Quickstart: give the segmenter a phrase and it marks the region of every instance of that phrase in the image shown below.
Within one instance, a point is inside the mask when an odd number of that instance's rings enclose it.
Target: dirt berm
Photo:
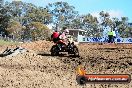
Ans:
[[[77,66],[79,61],[83,63],[81,64],[86,67],[86,69],[87,73],[92,74],[128,74],[132,75],[132,45],[130,44],[89,44],[87,43],[78,45],[80,56],[79,58],[73,58],[66,55],[64,56],[58,56],[54,57],[50,56],[50,52],[49,51],[53,43],[45,41],[37,41],[35,42],[27,43],[16,45],[27,49],[30,52],[25,52],[21,54],[17,54],[16,56],[8,57],[0,57],[0,88],[132,88],[132,82],[128,84],[87,84],[83,86],[78,85],[76,81],[76,69],[75,69]],[[7,46],[0,46],[0,50],[3,51],[5,50]],[[12,45],[14,46],[8,46],[9,48],[13,48],[17,46]]]

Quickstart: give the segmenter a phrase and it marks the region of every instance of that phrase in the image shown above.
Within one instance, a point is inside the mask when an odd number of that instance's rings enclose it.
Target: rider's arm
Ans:
[[[62,39],[62,35],[60,35],[59,38]]]

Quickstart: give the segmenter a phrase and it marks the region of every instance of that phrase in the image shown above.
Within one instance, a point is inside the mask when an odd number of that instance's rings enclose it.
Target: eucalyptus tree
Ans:
[[[106,27],[107,26],[111,26],[112,22],[111,22],[109,13],[107,12],[102,11],[99,13],[101,21],[101,25]]]
[[[19,34],[21,35],[20,33],[22,33],[26,36],[29,36],[30,38],[30,31],[32,30],[28,29],[30,30],[22,30],[22,28],[25,27],[29,27],[25,25],[27,25],[33,22],[39,22],[43,24],[49,24],[51,22],[51,18],[52,16],[48,11],[46,8],[42,7],[38,7],[33,4],[29,3],[27,3],[20,1],[12,1],[11,3],[7,2],[5,3],[4,8],[7,9],[3,11],[2,9],[1,13],[2,12],[6,11],[7,13],[5,14],[9,15],[10,19],[7,20],[9,20],[7,25],[4,21],[4,23],[8,26],[7,30],[6,30],[9,35],[12,34],[15,36],[16,36],[18,35],[14,32],[18,32],[18,29],[19,29]],[[21,27],[18,26],[21,26],[19,25],[24,26],[22,27]],[[15,27],[19,27],[20,28],[17,28]],[[27,29],[29,28],[24,28]],[[24,32],[27,31],[26,33]]]
[[[7,27],[9,22],[10,16],[8,14],[8,8],[3,7],[5,6],[0,6],[0,33],[3,35],[7,35],[7,31],[5,30]]]
[[[89,36],[93,36],[100,37],[101,35],[101,31],[99,27],[99,23],[97,17],[92,16],[91,14],[86,14],[88,15],[84,15],[83,18],[83,29],[87,30],[88,37]]]
[[[83,16],[78,16],[72,20],[70,25],[69,26],[70,28],[75,29],[83,29]]]
[[[51,15],[46,8],[42,7],[38,7],[35,5],[31,3],[27,3],[20,1],[12,1],[11,3],[7,2],[5,3],[5,7],[9,8],[8,14],[9,13],[11,17],[11,19],[12,19],[19,22],[23,25],[24,25],[33,21],[36,22],[40,22],[44,24],[48,24],[49,23],[51,19]]]
[[[132,28],[128,27],[128,17],[121,17],[120,25],[118,25],[118,29],[121,37],[128,37],[129,36],[129,32],[132,32],[130,31],[131,29]]]
[[[34,41],[35,40],[40,40],[38,39],[44,40],[49,39],[51,34],[51,30],[45,25],[40,22],[30,22],[32,23],[28,24],[26,28],[24,30],[23,28],[24,34],[22,34],[27,36],[22,36],[27,39],[30,38]]]
[[[56,24],[57,29],[58,27],[61,28],[65,25],[68,25],[66,26],[70,25],[71,21],[79,14],[77,13],[79,12],[75,11],[75,7],[70,5],[66,2],[65,2],[59,1],[61,2],[49,3],[47,7],[52,15],[52,21],[55,26]]]

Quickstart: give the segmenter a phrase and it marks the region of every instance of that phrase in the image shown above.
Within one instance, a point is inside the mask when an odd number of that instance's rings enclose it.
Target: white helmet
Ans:
[[[67,29],[64,30],[65,33],[69,33],[69,30]]]

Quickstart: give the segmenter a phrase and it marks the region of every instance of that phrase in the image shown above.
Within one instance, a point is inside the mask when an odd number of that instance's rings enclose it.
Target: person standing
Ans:
[[[108,33],[108,43],[113,43],[113,33],[112,28]]]
[[[115,30],[111,31],[113,32],[113,41],[115,44],[116,35]]]

